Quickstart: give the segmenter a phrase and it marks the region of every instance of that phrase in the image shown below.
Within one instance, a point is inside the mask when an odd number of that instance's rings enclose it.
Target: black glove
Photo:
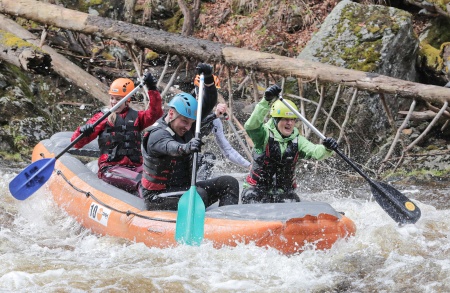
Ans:
[[[265,100],[270,102],[273,99],[278,97],[278,96],[281,92],[281,88],[277,85],[276,84],[267,88],[264,94],[264,96]]]
[[[146,85],[149,90],[157,90],[156,84],[157,86],[157,81],[155,77],[154,78],[150,72],[148,72],[144,77],[143,81],[145,85]]]
[[[182,154],[190,154],[194,152],[201,152],[201,147],[203,144],[200,138],[192,138],[189,142],[185,144],[181,144],[179,147],[179,152]]]
[[[213,68],[211,65],[204,63],[199,63],[196,68],[197,70],[198,75],[202,74],[203,72],[204,76],[204,81],[205,85],[213,84],[214,83],[214,79],[212,74],[213,72]]]
[[[325,138],[325,141],[324,139],[323,144],[327,149],[332,150],[336,150],[338,148],[338,144],[336,140],[334,138],[328,137],[330,138]]]
[[[80,127],[80,132],[84,134],[85,136],[89,136],[94,132],[94,128],[92,124],[86,124]]]

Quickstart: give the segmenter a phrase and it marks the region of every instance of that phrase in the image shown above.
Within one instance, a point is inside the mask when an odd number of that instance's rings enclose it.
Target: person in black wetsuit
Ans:
[[[146,131],[142,145],[142,152],[144,159],[144,170],[141,182],[141,193],[144,198],[149,210],[176,210],[181,196],[190,188],[191,183],[193,152],[200,152],[202,143],[200,138],[195,138],[195,127],[192,127],[196,120],[197,102],[193,96],[187,93],[177,94],[168,104],[170,108],[167,113]],[[219,201],[219,206],[238,204],[239,198],[239,184],[236,178],[229,176],[221,176],[217,178],[196,182],[197,191],[207,207]],[[212,66],[200,63],[197,67],[199,74],[203,73],[205,86],[202,113],[202,120],[210,113],[217,102],[217,92],[212,74]]]

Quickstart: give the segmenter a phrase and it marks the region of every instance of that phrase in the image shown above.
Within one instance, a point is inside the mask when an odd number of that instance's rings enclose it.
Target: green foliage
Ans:
[[[0,31],[0,42],[6,46],[9,47],[14,47],[18,48],[27,47],[31,48],[36,51],[43,52],[40,48],[28,42],[27,42],[11,33],[1,30]]]
[[[421,41],[422,44],[428,44],[435,48],[439,48],[443,42],[450,42],[450,30],[448,29],[450,26],[450,20],[442,18],[436,18],[431,21],[431,24],[426,31],[425,37]]]
[[[101,54],[104,59],[109,60],[115,60],[115,57],[111,54],[107,52],[102,52]]]
[[[256,31],[256,34],[259,36],[265,36],[267,33],[267,29],[266,27],[262,27],[260,30]]]
[[[180,9],[179,11],[177,11],[173,17],[166,20],[163,23],[166,30],[167,31],[173,33],[178,33],[181,31],[183,24],[184,18],[182,13]]]
[[[418,169],[411,171],[402,170],[394,172],[389,172],[385,174],[384,179],[385,180],[392,178],[402,178],[417,177],[424,178],[432,176],[430,177],[446,177],[450,175],[450,167],[443,170],[436,170]]]
[[[90,7],[97,6],[101,5],[103,2],[102,0],[78,0],[77,10],[84,12],[88,12]]]
[[[381,40],[377,40],[373,42],[362,42],[359,46],[351,47],[344,48],[344,53],[342,57],[347,63],[348,68],[362,71],[369,72],[375,71],[378,65],[377,64],[381,57],[380,50],[382,45]]]
[[[420,58],[425,61],[425,66],[426,66],[435,70],[439,71],[441,70],[443,65],[443,61],[440,55],[440,50],[434,47],[429,44],[423,43],[420,49],[419,54]]]
[[[432,21],[421,40],[419,54],[419,60],[421,60],[421,64],[429,70],[436,72],[438,74],[443,71],[448,73],[448,68],[445,68],[445,63],[450,60],[445,60],[442,58],[444,49],[444,47],[449,45],[450,41],[450,31],[447,29],[450,25],[450,21],[446,19],[442,18],[437,18]]]
[[[4,151],[0,151],[0,158],[1,158],[6,161],[17,162],[22,162],[23,160],[22,155],[19,153],[9,153]]]
[[[159,54],[153,51],[148,51],[145,56],[145,59],[148,61],[154,60],[158,58],[159,56]]]

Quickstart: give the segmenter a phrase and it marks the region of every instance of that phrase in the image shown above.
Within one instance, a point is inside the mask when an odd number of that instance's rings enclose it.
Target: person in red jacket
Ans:
[[[157,80],[150,73],[145,76],[144,81],[149,90],[148,92],[150,100],[147,110],[137,111],[129,107],[129,99],[107,118],[94,128],[93,124],[105,114],[101,110],[87,121],[85,125],[77,128],[72,137],[71,141],[75,140],[82,132],[85,135],[74,147],[78,149],[81,148],[98,137],[98,143],[101,155],[98,160],[98,177],[108,183],[131,193],[137,194],[142,174],[142,166],[143,160],[141,152],[141,131],[150,126],[163,115],[162,106],[162,102],[160,94],[156,87]],[[110,106],[113,107],[130,92],[134,89],[134,84],[132,80],[125,78],[119,78],[112,83],[109,90],[110,100]]]

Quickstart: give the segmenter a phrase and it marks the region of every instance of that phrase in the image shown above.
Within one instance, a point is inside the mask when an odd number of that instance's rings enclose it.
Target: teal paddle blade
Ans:
[[[55,164],[55,158],[49,158],[45,159],[42,159],[34,162],[26,168],[20,173],[10,182],[9,187],[10,192],[13,196],[15,198],[19,200],[24,200],[27,198],[40,188],[49,179],[53,172]]]
[[[176,241],[183,244],[199,246],[203,240],[204,234],[205,206],[203,201],[196,189],[196,186],[191,186],[191,188],[182,195],[178,203],[178,209],[176,225],[175,238]]]

